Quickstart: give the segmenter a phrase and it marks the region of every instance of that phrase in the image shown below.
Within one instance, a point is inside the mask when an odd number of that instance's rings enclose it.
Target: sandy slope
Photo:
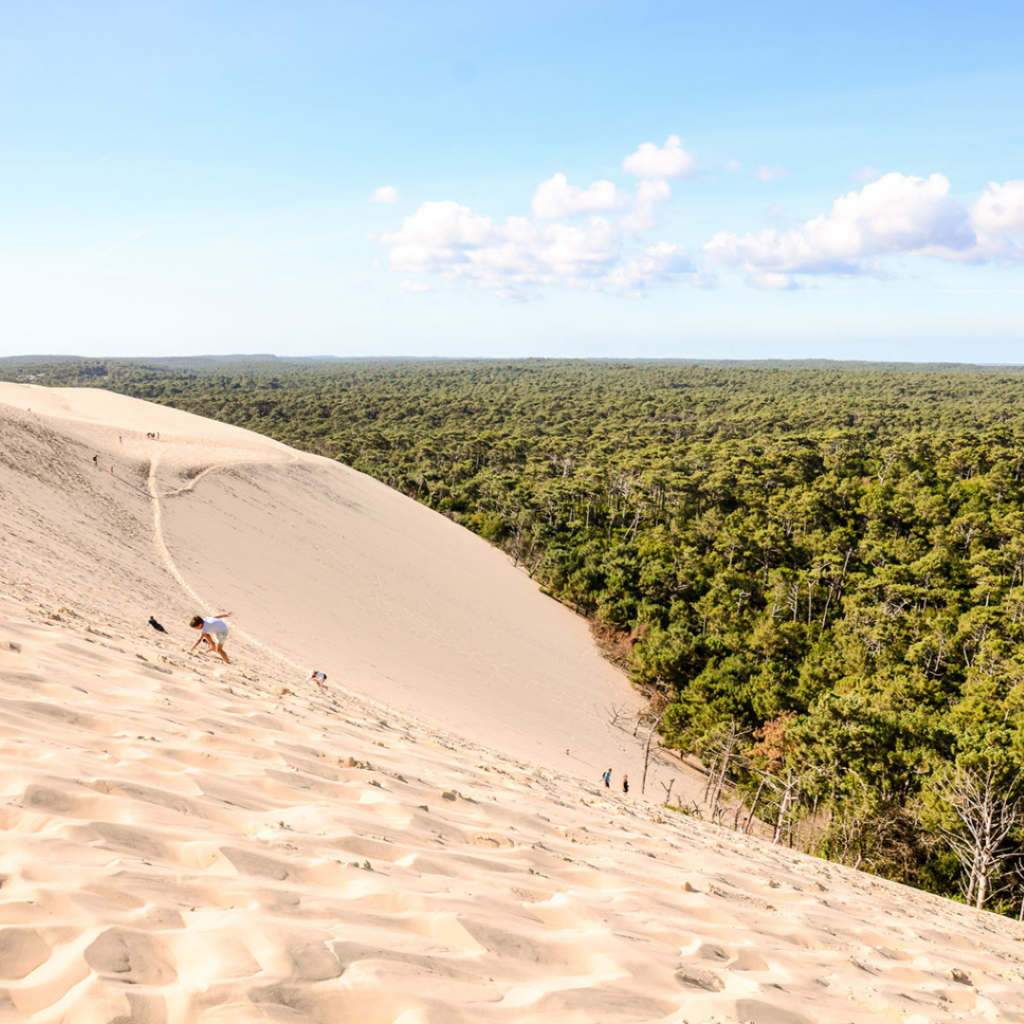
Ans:
[[[583,620],[545,596],[497,550],[446,519],[347,467],[293,450],[257,435],[169,409],[90,389],[55,390],[0,384],[0,401],[8,405],[7,456],[34,473],[30,503],[19,502],[6,516],[19,526],[25,578],[46,579],[54,561],[74,570],[69,581],[53,579],[52,596],[103,593],[102,613],[124,623],[145,621],[150,612],[179,626],[192,610],[235,611],[234,632],[303,676],[315,665],[336,682],[504,751],[597,779],[606,766],[640,779],[639,746],[608,723],[612,706],[640,706],[620,674],[598,655]],[[244,663],[254,652],[231,643]],[[94,588],[99,559],[103,588]],[[19,485],[24,470],[11,466]],[[656,772],[650,787],[662,792]],[[21,420],[14,411],[32,408]],[[98,472],[90,460],[100,453]]]
[[[1024,1021],[1024,927],[605,792],[574,758],[626,757],[599,708],[629,697],[622,681],[595,656],[581,622],[538,593],[497,554],[447,522],[351,472],[241,431],[105,393],[0,387],[0,1021],[151,1022],[303,1021],[335,1024],[642,1021]],[[194,636],[180,625],[198,601],[209,611],[236,610],[232,668],[182,652]],[[408,717],[332,686],[324,695],[302,687],[299,670],[314,660],[347,686],[419,713]],[[172,631],[161,637],[144,624],[152,612]]]

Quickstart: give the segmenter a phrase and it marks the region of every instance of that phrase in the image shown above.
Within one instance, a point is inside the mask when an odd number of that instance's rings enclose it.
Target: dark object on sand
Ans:
[[[148,621],[153,628],[159,632],[163,633],[167,633],[167,631],[155,618],[151,616]]]

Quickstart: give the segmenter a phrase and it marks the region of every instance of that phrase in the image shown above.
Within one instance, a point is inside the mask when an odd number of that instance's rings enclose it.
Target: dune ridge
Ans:
[[[0,385],[0,583],[0,1021],[189,1023],[267,1021],[415,1024],[478,1022],[709,1022],[1024,1021],[1024,929],[1020,924],[733,833],[601,787],[598,776],[561,751],[562,730],[530,732],[531,716],[560,713],[535,695],[552,682],[533,662],[561,643],[571,652],[556,669],[595,684],[585,629],[529,589],[529,582],[457,528],[350,472],[230,427],[100,392],[73,395]],[[230,665],[183,652],[195,637],[180,624],[195,604],[224,599],[237,606]],[[489,673],[499,680],[528,676],[484,743],[452,695]],[[601,758],[607,725],[602,708],[579,703],[569,681],[564,713],[589,713],[576,756]],[[303,686],[300,670],[341,643],[326,693]],[[434,722],[395,708],[403,694],[426,691]],[[327,603],[355,621],[318,640]],[[533,629],[533,608],[551,631],[498,650],[524,624]],[[268,595],[268,583],[290,560],[301,578]],[[500,614],[473,606],[506,578]],[[446,575],[468,577],[473,599],[461,603]],[[159,635],[144,623],[154,610],[171,632]],[[622,697],[624,683],[608,670],[609,699]],[[416,642],[435,647],[419,664],[407,651]],[[461,650],[451,642],[469,627],[481,633]],[[379,611],[389,594],[395,599],[390,619]]]

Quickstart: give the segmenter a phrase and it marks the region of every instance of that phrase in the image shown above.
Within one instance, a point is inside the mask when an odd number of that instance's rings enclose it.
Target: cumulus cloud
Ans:
[[[602,218],[593,217],[587,225],[538,225],[523,217],[512,217],[502,226],[490,218],[474,214],[469,208],[452,201],[426,202],[405,220],[400,231],[384,236],[383,242],[390,247],[391,265],[399,270],[439,274],[450,279],[468,282],[504,297],[524,297],[534,293],[540,285],[581,282],[597,278],[611,268],[617,256],[611,224]]]
[[[613,183],[605,180],[593,182],[587,189],[569,184],[565,174],[557,173],[537,187],[532,203],[533,215],[543,219],[556,219],[583,213],[614,210],[624,204],[624,198]]]
[[[656,223],[656,205],[670,199],[672,194],[671,187],[666,180],[644,180],[639,183],[635,193],[629,200],[630,209],[620,220],[621,227],[628,232],[640,232],[650,230]]]
[[[787,287],[792,285],[763,275],[882,273],[878,257],[897,255],[924,254],[962,260],[977,244],[966,208],[949,195],[950,180],[938,173],[926,179],[891,173],[835,201],[828,216],[822,214],[797,229],[782,231],[772,229],[742,236],[720,231],[703,247],[706,255],[720,264],[745,267],[756,286]]]
[[[753,287],[768,290],[791,290],[798,287],[794,278],[790,275],[771,272],[753,272],[748,275],[747,283]]]
[[[978,249],[985,256],[1005,264],[1024,263],[1024,180],[1014,180],[1002,184],[991,182],[985,187],[980,198],[970,210],[971,221],[978,237]]]
[[[780,167],[774,167],[766,165],[760,165],[753,173],[754,179],[761,182],[770,182],[776,180],[785,176],[785,170]]]
[[[405,219],[400,230],[383,236],[382,240],[389,248],[392,268],[408,273],[435,274],[484,289],[504,298],[530,298],[548,286],[637,293],[652,285],[672,283],[693,270],[692,262],[683,248],[663,241],[638,253],[631,251],[628,232],[619,224],[596,214],[579,223],[546,222],[511,216],[503,225],[451,200],[423,203],[417,211]]]
[[[466,253],[493,246],[498,241],[498,230],[490,219],[473,214],[470,209],[452,201],[426,202],[412,215],[405,219],[401,231],[383,236],[383,242],[391,247],[390,257],[392,265],[412,270],[425,270],[443,264],[457,264],[466,261]]]
[[[635,237],[655,227],[660,206],[673,197],[669,179],[691,175],[696,162],[673,134],[662,147],[646,142],[623,160],[623,169],[642,178],[633,188],[621,188],[611,181],[598,179],[586,187],[570,183],[565,173],[556,173],[536,187],[531,203],[532,217],[511,216],[502,224],[452,200],[425,202],[405,220],[399,230],[381,236],[393,269],[409,274],[433,274],[461,281],[508,298],[529,298],[547,287],[582,288],[634,295],[653,285],[672,283],[694,275],[694,265],[684,247],[667,242],[644,245]],[[411,291],[409,280],[401,286]]]
[[[576,186],[561,172],[540,183],[532,195],[531,216],[513,216],[501,223],[454,201],[425,202],[394,231],[378,237],[389,251],[390,268],[405,275],[437,275],[511,298],[529,298],[548,288],[577,288],[639,296],[646,288],[685,281],[697,288],[717,287],[716,275],[706,267],[696,267],[683,245],[640,239],[655,226],[660,210],[673,196],[670,179],[690,176],[696,163],[674,134],[661,146],[646,142],[623,160],[623,169],[641,178],[633,187],[621,187],[606,179]],[[836,199],[829,210],[802,224],[774,205],[766,213],[773,226],[754,233],[718,232],[701,249],[711,263],[743,269],[749,286],[773,290],[795,289],[815,275],[889,275],[893,259],[925,256],[953,262],[1024,265],[1024,180],[989,182],[973,205],[951,195],[950,181],[939,172],[922,178],[894,172],[883,175],[866,165],[853,174],[863,186]],[[783,175],[783,169],[762,164],[751,176],[769,182]],[[383,186],[371,195],[372,202],[395,202],[399,196],[394,186]],[[400,285],[407,292],[429,291],[431,286],[411,276]],[[739,172],[740,164],[730,160],[725,170]]]
[[[693,174],[696,164],[695,159],[691,153],[683,149],[681,137],[671,134],[662,148],[651,142],[642,143],[638,149],[623,160],[622,167],[628,173],[647,179],[672,179],[686,177]]]
[[[648,248],[640,255],[624,261],[608,273],[606,278],[609,284],[628,290],[643,288],[654,283],[669,283],[693,272],[695,268],[684,247],[665,242],[661,242]]]

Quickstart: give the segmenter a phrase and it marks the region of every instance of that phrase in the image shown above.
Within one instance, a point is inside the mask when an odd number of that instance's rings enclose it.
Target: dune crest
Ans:
[[[629,700],[626,684],[594,652],[582,622],[543,597],[495,551],[450,523],[351,471],[240,430],[106,393],[0,386],[0,511],[5,535],[0,570],[0,823],[0,1019],[48,1022],[297,1022],[431,1024],[470,1022],[815,1022],[1024,1020],[1023,926],[686,818],[599,786],[605,759],[639,779],[639,748],[607,723],[603,702]],[[196,635],[182,624],[199,601],[205,611],[236,611],[228,646],[233,665],[184,653]],[[326,693],[303,687],[301,675],[316,665],[329,673]],[[151,613],[170,630],[165,636],[146,625]]]

